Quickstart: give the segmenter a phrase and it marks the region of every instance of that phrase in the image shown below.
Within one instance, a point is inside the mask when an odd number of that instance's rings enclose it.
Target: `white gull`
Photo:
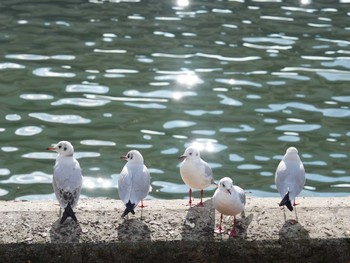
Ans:
[[[286,152],[279,164],[276,170],[275,176],[275,180],[276,186],[283,200],[279,204],[279,206],[286,206],[291,211],[293,210],[293,206],[297,205],[295,200],[296,198],[302,190],[305,184],[305,170],[302,162],[298,154],[298,150],[294,147],[289,147]]]
[[[217,184],[214,181],[213,174],[212,170],[208,164],[208,163],[201,159],[199,150],[195,146],[190,146],[185,150],[184,154],[179,157],[183,161],[180,166],[180,173],[182,178],[185,183],[189,188],[189,205],[192,206],[192,189],[199,189],[201,196],[200,203],[196,206],[203,206],[202,197],[203,199],[203,190],[213,184]]]
[[[65,210],[60,221],[61,225],[68,217],[70,217],[77,222],[77,219],[73,210],[76,206],[78,202],[80,195],[82,184],[83,177],[79,162],[73,157],[74,149],[71,143],[67,141],[61,141],[54,146],[46,148],[47,150],[56,151],[58,154],[54,167],[53,176],[53,188],[57,199],[61,208]]]
[[[118,181],[118,186],[119,196],[121,200],[122,200],[126,207],[122,215],[122,217],[126,216],[130,211],[132,214],[136,214],[134,210],[141,200],[140,208],[144,207],[143,203],[143,199],[148,195],[152,188],[150,184],[150,174],[148,168],[144,165],[144,161],[143,157],[139,151],[135,150],[130,150],[126,156],[122,156],[121,158],[127,161],[120,174]]]
[[[219,234],[223,233],[222,227],[222,223],[223,215],[234,216],[234,223],[232,229],[229,233],[230,236],[233,237],[237,236],[236,229],[236,215],[241,214],[244,218],[244,210],[246,202],[246,198],[244,190],[238,186],[233,185],[232,179],[228,177],[224,177],[219,181],[219,185],[214,194],[212,199],[214,208],[221,213],[220,217],[220,221],[218,229],[214,231]]]

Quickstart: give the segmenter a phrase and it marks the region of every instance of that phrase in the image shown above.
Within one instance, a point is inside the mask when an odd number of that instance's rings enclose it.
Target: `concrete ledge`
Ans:
[[[350,258],[350,198],[298,198],[300,204],[297,208],[299,222],[293,225],[291,219],[295,218],[294,212],[285,211],[286,220],[282,210],[276,205],[280,199],[247,197],[246,217],[242,219],[238,216],[238,238],[228,238],[227,234],[219,235],[212,233],[219,220],[219,214],[214,210],[210,199],[206,199],[204,208],[191,208],[184,206],[185,200],[146,200],[141,221],[141,210],[127,220],[121,218],[123,207],[120,200],[92,199],[82,199],[76,211],[78,225],[69,219],[63,225],[59,224],[58,212],[59,208],[53,201],[28,202],[0,201],[0,262],[7,262],[165,262],[169,261],[186,262],[230,262],[238,260],[245,262],[294,262],[298,260],[305,262],[349,262]],[[232,219],[225,221],[224,226],[227,230],[231,227]]]

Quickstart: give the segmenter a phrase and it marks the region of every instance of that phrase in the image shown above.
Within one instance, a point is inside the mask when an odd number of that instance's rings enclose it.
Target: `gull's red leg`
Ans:
[[[298,203],[296,203],[296,197],[294,200],[293,206],[296,206],[300,204]]]
[[[236,216],[234,216],[234,221],[233,228],[232,228],[230,232],[229,230],[229,236],[232,237],[237,237],[236,226]]]
[[[201,207],[205,206],[203,204],[203,200],[202,202],[204,190],[202,189],[200,192],[201,197],[200,198],[200,203],[199,203],[195,206]]]
[[[147,207],[143,204],[143,200],[141,200],[141,204],[140,206],[141,210],[142,208]]]
[[[222,228],[223,213],[222,215],[221,213],[219,227],[213,231],[218,234],[222,234],[223,233]]]
[[[190,187],[189,192],[189,202],[188,204],[191,208],[192,204],[192,190]]]

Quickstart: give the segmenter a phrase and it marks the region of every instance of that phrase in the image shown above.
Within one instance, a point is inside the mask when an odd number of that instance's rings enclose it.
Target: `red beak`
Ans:
[[[128,156],[121,156],[120,159],[125,160],[129,159],[126,157]]]
[[[183,160],[187,157],[184,155],[181,156],[177,159]]]
[[[56,151],[56,148],[54,147],[48,147],[47,150],[54,151]]]

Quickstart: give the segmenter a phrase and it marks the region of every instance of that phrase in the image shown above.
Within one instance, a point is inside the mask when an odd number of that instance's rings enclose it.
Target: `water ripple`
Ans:
[[[263,87],[262,86],[262,84],[256,82],[243,80],[235,79],[227,79],[219,78],[214,80],[216,81],[216,82],[230,85],[231,87],[232,85],[239,86],[251,86],[259,88]]]
[[[321,125],[315,124],[291,124],[287,125],[284,125],[278,126],[275,128],[276,130],[287,131],[304,132],[308,132],[320,129],[321,127]]]
[[[0,183],[5,184],[26,184],[45,183],[52,183],[52,175],[47,174],[39,171],[35,171],[35,172],[27,174],[20,174],[12,175],[9,179],[0,181]]]
[[[51,57],[43,55],[29,54],[9,54],[4,57],[11,59],[26,60],[34,61],[47,60]]]
[[[25,68],[25,66],[20,64],[7,62],[5,63],[0,63],[0,70],[9,69],[21,69]]]
[[[27,100],[50,100],[54,98],[52,95],[44,94],[22,94],[21,93],[20,98]]]
[[[32,153],[23,154],[22,156],[23,158],[38,159],[56,159],[58,154],[53,152],[30,152]],[[96,152],[76,152],[75,151],[74,156],[76,159],[87,158],[92,158],[99,157],[100,155],[100,153]]]
[[[168,100],[167,99],[149,98],[140,98],[136,97],[132,98],[128,97],[117,97],[100,95],[86,94],[84,94],[84,96],[90,99],[106,99],[114,101],[131,102],[160,102],[160,103],[164,102],[168,102]]]
[[[16,135],[25,136],[32,136],[41,133],[43,129],[39,127],[33,126],[25,126],[27,127],[22,127],[17,129],[15,132]]]
[[[294,102],[287,102],[289,103],[281,104],[271,104],[269,105],[269,109],[255,109],[255,111],[264,113],[280,111],[283,111],[290,107],[290,108],[294,108],[307,111],[317,112],[321,112],[324,116],[329,117],[338,118],[342,118],[350,116],[350,109],[341,109],[335,108],[321,109],[309,104]]]
[[[135,90],[127,90],[122,93],[126,96],[133,97],[140,97],[153,98],[157,97],[162,98],[167,98],[169,99],[182,97],[195,96],[197,95],[197,93],[192,91],[179,91],[163,90],[159,90],[147,92],[142,92]]]
[[[212,115],[219,115],[223,114],[223,111],[221,110],[215,110],[211,111],[203,110],[189,110],[184,112],[186,113],[186,114],[194,116],[202,116],[207,114]]]
[[[6,168],[0,168],[0,176],[5,176],[10,174],[10,170]]]
[[[115,146],[116,144],[115,142],[109,141],[96,140],[92,139],[93,140],[83,140],[80,142],[82,145],[97,146]]]
[[[169,121],[164,124],[163,127],[166,129],[183,128],[193,126],[196,124],[195,122],[182,120],[171,120],[173,121]]]
[[[220,101],[221,105],[222,104],[230,106],[242,106],[243,104],[243,103],[239,101],[222,94],[218,94],[220,95],[216,95],[223,100]]]
[[[67,85],[66,87],[66,91],[69,92],[77,92],[86,93],[84,92],[90,93],[101,94],[108,93],[109,89],[107,86],[105,86],[94,84],[73,84],[71,85]]]
[[[29,116],[46,122],[56,123],[75,124],[86,124],[91,122],[91,120],[89,119],[84,118],[78,115],[56,115],[45,113],[30,113]]]
[[[66,99],[61,99],[55,102],[53,102],[50,104],[54,106],[69,105],[75,105],[85,107],[96,107],[103,106],[111,102],[108,100],[89,99],[79,98],[64,98]]]
[[[44,67],[46,68],[38,68],[34,70],[33,69],[33,74],[40,77],[55,77],[72,78],[76,76],[76,74],[75,73],[63,72],[54,72],[53,73],[52,68]]]

